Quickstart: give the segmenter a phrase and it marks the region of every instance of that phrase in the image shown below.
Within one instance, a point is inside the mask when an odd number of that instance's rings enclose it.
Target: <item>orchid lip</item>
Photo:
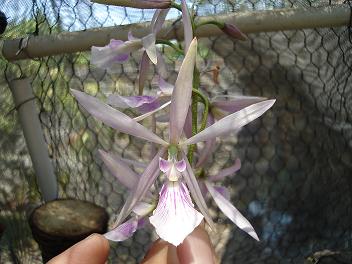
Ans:
[[[164,240],[176,246],[177,246],[202,222],[203,216],[196,210],[195,210],[188,190],[185,184],[179,181],[171,182],[167,181],[163,186],[160,192],[160,196],[158,204],[152,215],[149,219],[151,224],[155,227],[157,234]]]

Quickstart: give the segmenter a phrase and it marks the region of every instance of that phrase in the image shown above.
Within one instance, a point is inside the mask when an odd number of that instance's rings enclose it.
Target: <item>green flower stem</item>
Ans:
[[[208,20],[210,21],[205,21],[197,24],[195,25],[195,29],[196,29],[202,26],[211,24],[216,26],[221,29],[225,28],[224,27],[224,23],[223,22],[219,22],[214,20]]]
[[[182,49],[181,49],[176,45],[170,41],[169,40],[157,39],[156,42],[156,44],[161,44],[169,46],[175,50],[175,51],[181,55],[184,55],[184,53]]]
[[[207,124],[207,120],[209,109],[209,99],[198,90],[194,89],[192,89],[192,93],[197,95],[202,101],[204,105],[204,109],[202,119],[201,126],[199,130],[196,132],[202,132],[200,131],[204,130]]]
[[[171,6],[173,8],[177,9],[182,12],[182,8],[181,5],[176,3],[177,2],[172,1]]]
[[[192,101],[191,105],[192,119],[192,136],[196,134],[197,134],[197,123],[198,103],[198,96],[193,92],[192,93]],[[192,91],[197,91],[198,91],[200,84],[200,73],[196,67],[194,68],[193,79],[193,87]],[[188,159],[190,163],[191,165],[193,161],[193,154],[196,146],[197,145],[193,144],[189,146],[188,155]]]

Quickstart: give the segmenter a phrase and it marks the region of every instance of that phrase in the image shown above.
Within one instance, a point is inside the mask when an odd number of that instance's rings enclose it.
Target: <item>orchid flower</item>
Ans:
[[[140,39],[133,36],[130,31],[128,35],[128,41],[124,41],[111,39],[109,44],[103,47],[99,47],[93,46],[91,50],[91,64],[95,65],[100,68],[110,70],[114,69],[114,66],[126,62],[129,58],[129,54],[143,48],[144,50],[140,64],[139,73],[140,71],[139,80],[139,90],[141,91],[146,79],[150,63],[157,64],[158,58],[156,43],[156,35],[160,30],[164,22],[169,9],[157,9],[155,12],[151,22],[151,29],[150,34]]]
[[[263,114],[274,104],[275,100],[266,100],[249,106],[241,110],[227,116],[195,135],[185,140],[181,139],[186,117],[191,99],[192,90],[193,72],[196,60],[197,46],[197,41],[195,38],[190,45],[180,69],[171,98],[169,125],[169,140],[164,140],[131,118],[97,99],[82,92],[71,90],[78,101],[89,113],[109,126],[120,131],[161,145],[162,146],[141,175],[136,185],[128,197],[116,221],[116,225],[120,225],[133,210],[134,207],[145,197],[153,183],[160,173],[160,158],[163,158],[167,149],[169,154],[168,160],[174,163],[178,160],[186,164],[185,169],[183,167],[172,171],[178,175],[182,175],[170,185],[168,181],[176,178],[171,172],[167,178],[163,192],[160,192],[159,204],[154,212],[154,218],[153,222],[157,232],[163,238],[174,244],[178,244],[181,238],[174,236],[170,233],[165,234],[164,230],[164,226],[159,226],[165,222],[163,220],[157,221],[155,217],[161,216],[163,211],[168,214],[175,213],[182,215],[189,214],[193,215],[189,218],[198,220],[199,218],[196,210],[190,210],[193,206],[188,197],[187,188],[189,189],[193,199],[201,213],[211,227],[214,225],[208,211],[207,206],[200,189],[190,164],[182,148],[188,145],[211,139],[231,132],[240,128]],[[174,226],[169,226],[169,232],[173,232],[185,228],[173,222]],[[193,226],[187,230],[192,231],[197,225],[198,221],[194,221],[188,224]],[[171,203],[176,207],[174,212],[169,207]],[[187,234],[183,233],[183,240]],[[176,197],[173,201],[171,197]],[[177,159],[181,156],[181,160]]]
[[[137,121],[140,121],[147,117],[164,108],[171,103],[170,99],[172,94],[173,89],[173,85],[165,81],[163,78],[159,77],[159,90],[155,96],[146,95],[140,96],[122,96],[117,94],[113,94],[109,95],[107,101],[109,105],[122,109],[132,108],[137,110],[144,115],[133,118]],[[167,100],[165,103],[165,99]]]

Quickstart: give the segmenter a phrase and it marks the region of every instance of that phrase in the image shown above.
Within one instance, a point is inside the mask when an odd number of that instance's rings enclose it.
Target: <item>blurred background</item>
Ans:
[[[238,94],[276,98],[275,106],[262,117],[243,128],[238,134],[217,140],[216,155],[210,158],[207,170],[213,172],[231,165],[236,158],[241,158],[242,169],[224,183],[231,189],[231,201],[252,223],[262,241],[258,243],[236,227],[210,202],[218,230],[211,235],[217,252],[223,263],[302,263],[306,257],[317,251],[351,251],[352,245],[352,76],[352,25],[343,27],[296,30],[249,34],[246,42],[235,41],[224,35],[200,39],[199,64],[203,70],[201,86],[209,95]],[[134,53],[131,60],[112,73],[91,66],[89,51],[37,59],[8,62],[0,56],[0,223],[5,229],[0,242],[1,263],[41,263],[40,251],[32,238],[27,221],[28,213],[42,201],[9,86],[10,80],[25,76],[30,77],[38,113],[59,186],[59,198],[71,197],[90,201],[104,207],[111,216],[121,208],[127,193],[102,164],[97,154],[98,149],[115,152],[127,158],[148,162],[150,146],[143,141],[112,130],[82,111],[69,93],[70,88],[81,90],[102,99],[112,92],[127,95],[137,94],[138,88],[137,74],[141,53]],[[93,4],[86,0],[1,0],[0,9],[8,19],[7,30],[0,36],[1,40],[32,36],[51,35],[63,32],[150,21],[155,10],[142,10]],[[237,12],[268,10],[280,8],[317,7],[342,4],[344,1],[308,0],[222,0],[193,1],[199,16]],[[137,263],[143,256],[155,236],[150,229],[141,229],[130,240],[114,245],[109,258],[113,263]],[[180,59],[172,50],[164,48],[164,53],[168,67],[168,81],[173,83],[176,78]],[[155,69],[152,69],[145,89],[147,94],[156,94]],[[179,11],[171,11],[167,18],[176,19],[180,17]],[[159,125],[157,132],[163,134],[166,125]],[[213,69],[218,69],[219,76],[215,81]]]

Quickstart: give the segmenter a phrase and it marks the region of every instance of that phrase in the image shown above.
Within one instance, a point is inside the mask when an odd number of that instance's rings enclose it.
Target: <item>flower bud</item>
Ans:
[[[238,39],[243,41],[247,40],[247,36],[240,31],[235,25],[231,24],[224,23],[224,27],[222,28],[221,28],[223,32],[227,34],[229,36],[233,38]]]

